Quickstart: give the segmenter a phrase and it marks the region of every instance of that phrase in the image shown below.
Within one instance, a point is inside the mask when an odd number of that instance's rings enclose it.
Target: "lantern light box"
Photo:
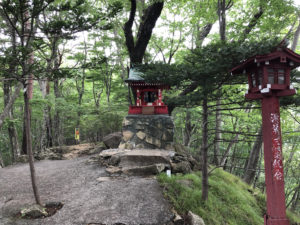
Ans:
[[[248,99],[259,99],[263,98],[263,95],[275,95],[279,97],[282,96],[289,96],[295,94],[296,92],[294,88],[290,83],[290,71],[300,65],[300,55],[296,54],[291,50],[287,48],[279,46],[275,51],[269,54],[263,55],[257,55],[250,58],[238,66],[232,69],[232,74],[239,74],[243,73],[248,75],[248,83],[249,87],[248,91],[245,96]]]

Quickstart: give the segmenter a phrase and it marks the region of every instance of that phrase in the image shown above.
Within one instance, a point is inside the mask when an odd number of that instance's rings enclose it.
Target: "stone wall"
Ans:
[[[168,150],[173,149],[174,124],[171,116],[165,115],[129,115],[124,118],[122,126],[122,140],[119,146],[120,149],[166,149]]]

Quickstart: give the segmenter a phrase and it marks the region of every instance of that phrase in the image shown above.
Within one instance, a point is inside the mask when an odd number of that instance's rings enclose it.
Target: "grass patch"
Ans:
[[[252,188],[235,176],[220,169],[216,169],[209,177],[209,196],[207,201],[201,201],[201,173],[196,173],[184,175],[172,175],[172,177],[168,177],[164,174],[158,175],[158,180],[164,188],[164,194],[171,202],[178,213],[183,214],[190,211],[201,216],[204,220],[206,225],[260,225],[264,223],[263,216],[265,213],[265,196]],[[290,214],[291,224],[298,224],[293,222],[300,218],[295,215]],[[296,218],[291,218],[293,216]]]

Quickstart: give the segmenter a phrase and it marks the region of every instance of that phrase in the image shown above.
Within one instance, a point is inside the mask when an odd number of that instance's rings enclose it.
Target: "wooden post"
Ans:
[[[280,124],[280,120],[279,101],[278,96],[264,96],[262,99],[262,111],[263,129],[264,151],[265,173],[265,177],[267,197],[267,213],[265,217],[265,225],[289,225],[289,222],[286,217],[285,197],[284,186],[284,177],[282,157],[282,145]]]

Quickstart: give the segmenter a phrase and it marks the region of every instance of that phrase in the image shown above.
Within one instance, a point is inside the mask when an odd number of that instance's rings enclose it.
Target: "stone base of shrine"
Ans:
[[[174,125],[172,117],[165,115],[129,115],[124,118],[122,125],[122,140],[119,146],[120,149],[164,149],[169,150],[173,149],[173,145]]]

